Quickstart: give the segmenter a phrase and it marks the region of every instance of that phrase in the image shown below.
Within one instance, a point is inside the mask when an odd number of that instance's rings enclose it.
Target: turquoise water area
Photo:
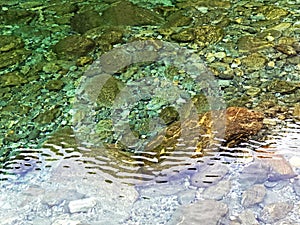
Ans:
[[[300,4],[299,0],[253,1],[158,0],[154,1],[141,0],[121,1],[113,0],[31,1],[9,0],[0,2],[0,202],[0,224],[172,224],[299,224],[300,218],[300,148]]]

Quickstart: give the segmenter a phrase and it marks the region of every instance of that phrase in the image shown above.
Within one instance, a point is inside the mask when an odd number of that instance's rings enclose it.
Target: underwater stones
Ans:
[[[34,120],[36,123],[45,124],[47,124],[53,122],[54,122],[55,119],[62,113],[60,108],[59,107],[55,107],[51,109],[50,109],[39,114]]]
[[[111,7],[105,10],[102,15],[101,18],[105,23],[106,24],[120,26],[131,26],[152,25],[159,25],[163,22],[163,18],[158,14],[153,11],[149,10],[145,8],[142,8],[127,1],[120,1],[116,3],[111,5]]]
[[[166,149],[175,149],[180,147],[176,145],[178,142],[178,138],[182,138],[181,144],[186,148],[189,146],[194,148],[195,153],[194,158],[198,154],[202,155],[205,148],[210,148],[212,144],[216,142],[215,137],[224,140],[223,144],[227,146],[233,146],[248,138],[249,136],[254,135],[263,127],[263,114],[259,112],[255,112],[242,107],[230,107],[225,110],[213,111],[209,111],[205,113],[199,114],[199,117],[194,119],[187,119],[182,122],[174,122],[164,129],[165,130],[155,137],[146,145],[145,149],[156,151],[158,159],[161,153],[165,152]],[[154,150],[152,146],[156,146]]]
[[[89,30],[90,30],[103,24],[103,19],[102,21],[101,17],[98,12],[94,11],[87,11],[80,13],[76,14],[72,17],[70,21],[71,27],[73,30],[81,34],[83,34]]]
[[[14,65],[22,62],[27,59],[27,58],[31,53],[30,51],[24,48],[24,43],[22,39],[18,37],[14,36],[6,35],[0,35],[0,69]]]
[[[212,165],[208,165],[201,169],[191,177],[191,185],[198,187],[208,187],[216,184],[226,175],[228,171],[228,167],[225,165],[221,163],[216,163]]]
[[[300,120],[300,103],[298,103],[294,105],[293,116],[299,120]]]
[[[11,9],[6,11],[2,10],[0,13],[0,24],[7,24],[11,25],[16,24],[27,24],[31,22],[37,15],[37,13],[29,10],[23,9]]]
[[[0,35],[0,52],[5,52],[10,51],[14,49],[18,49],[24,47],[24,43],[22,39],[20,37],[8,35]]]
[[[264,67],[267,60],[262,54],[258,53],[253,53],[249,55],[241,60],[243,65],[248,69],[246,70],[252,71],[259,70],[263,68]]]
[[[117,79],[113,77],[110,77],[105,83],[101,89],[97,98],[97,105],[101,107],[103,106],[106,107],[111,107],[114,103],[116,97],[119,93],[122,87],[123,83]],[[98,82],[99,87],[101,87],[99,84]],[[95,85],[97,85],[96,83]]]
[[[248,209],[247,209],[243,211],[238,217],[241,222],[240,224],[239,222],[236,224],[249,225],[259,225],[259,223],[256,218],[255,215],[252,210]]]
[[[201,46],[207,46],[207,45],[219,42],[223,37],[224,34],[222,28],[215,26],[206,25],[204,26],[199,26],[191,28],[186,28],[179,32],[172,35],[171,36],[172,39],[176,41],[183,42],[188,42],[193,41],[197,44]]]
[[[173,123],[171,122],[177,121],[181,118],[179,118],[179,113],[177,111],[174,107],[167,107],[163,108],[159,114],[159,117],[164,121],[166,125]]]
[[[210,106],[207,98],[204,94],[196,94],[196,95],[192,97],[192,101],[197,110],[197,113],[204,113],[210,110]]]
[[[270,42],[256,37],[250,36],[242,36],[238,41],[237,46],[239,50],[239,52],[256,52],[260,50],[266,49],[274,46],[275,45]]]
[[[47,82],[45,86],[45,88],[51,91],[56,91],[61,90],[64,85],[64,82],[61,80],[51,80]]]
[[[231,182],[228,180],[221,180],[221,181],[216,184],[216,185],[206,188],[202,194],[202,196],[206,199],[211,199],[219,201],[220,200],[229,193],[229,192],[231,188]]]
[[[259,184],[258,185],[254,185],[244,192],[242,196],[242,200],[241,202],[244,207],[247,207],[252,206],[261,202],[262,202],[266,194],[266,189],[263,185]]]
[[[283,39],[280,39],[279,42],[279,44],[275,46],[275,49],[281,52],[286,55],[291,56],[296,56],[297,54],[297,52],[293,45],[296,41],[293,39],[292,38],[290,42],[289,39],[284,39],[284,42]]]
[[[285,16],[290,13],[286,10],[282,8],[272,5],[267,5],[265,6],[261,6],[256,10],[257,12],[263,14],[266,19],[269,20],[275,20],[279,19],[284,16]]]
[[[217,225],[220,219],[226,215],[228,211],[228,209],[227,205],[221,202],[213,200],[201,200],[189,205],[183,206],[176,210],[173,216],[169,222],[168,220],[168,225],[178,224],[187,225],[195,224],[208,225]]]
[[[122,43],[123,41],[123,37],[126,32],[127,29],[119,26],[101,26],[88,30],[84,35],[84,36],[92,39],[96,42],[97,47],[103,52],[107,52],[112,49],[114,44]]]
[[[299,197],[300,195],[300,179],[295,179],[294,183],[293,184],[293,188],[295,192]]]
[[[239,107],[229,107],[226,111],[226,126],[225,137],[223,138],[229,142],[233,141],[232,144],[238,142],[237,138],[238,139],[242,139],[256,134],[260,131],[263,125],[263,120],[264,116],[261,112],[257,112],[249,110],[245,108]]]
[[[17,72],[9,72],[11,73],[7,73],[0,76],[0,87],[6,87],[15,86],[19,86],[28,82],[27,79],[26,79]]]
[[[48,11],[55,12],[56,15],[60,16],[64,16],[66,14],[72,13],[77,11],[78,10],[78,6],[75,3],[71,2],[61,2],[63,3],[58,3],[51,5],[45,9]]]
[[[192,18],[184,15],[184,11],[176,11],[170,15],[166,18],[167,21],[163,25],[161,28],[165,28],[176,27],[188,26],[192,22]]]
[[[280,180],[285,179],[289,179],[295,177],[296,175],[292,168],[290,164],[283,156],[277,155],[278,156],[274,156],[271,158],[264,158],[260,159],[261,163],[268,167],[269,168],[268,181],[272,181],[271,182]]]
[[[97,202],[96,198],[90,197],[91,198],[87,198],[75,200],[70,201],[68,205],[70,213],[73,213],[86,212],[92,209],[97,203]]]
[[[78,35],[71,35],[73,36],[68,36],[61,40],[52,47],[53,51],[57,54],[60,59],[64,59],[68,60],[75,59],[79,57],[87,55],[90,52],[95,48],[95,42],[91,39]]]
[[[14,50],[6,52],[1,52],[0,57],[0,69],[14,65],[22,62],[26,60],[27,58],[31,53],[29,50],[23,49],[17,49],[15,50]]]
[[[267,89],[271,92],[276,93],[280,93],[282,94],[294,92],[298,87],[296,83],[288,81],[282,80],[276,80],[278,79],[274,80],[267,86]]]
[[[249,186],[255,184],[259,184],[263,183],[268,180],[268,181],[273,182],[281,180],[289,179],[295,177],[296,175],[291,166],[285,159],[284,157],[280,156],[270,156],[270,158],[267,158],[255,159],[255,161],[244,168],[240,176],[241,184],[242,182],[245,186]]]
[[[261,220],[266,223],[270,223],[272,224],[281,219],[285,218],[288,213],[293,209],[293,204],[288,202],[275,202],[277,203],[272,203],[265,206],[261,212],[260,217]]]
[[[261,184],[265,182],[268,178],[268,172],[269,172],[267,167],[263,165],[260,161],[256,161],[256,159],[254,162],[243,168],[243,169],[240,175],[240,183],[247,187],[256,184]]]
[[[113,136],[113,124],[112,120],[108,120],[108,119],[106,120],[100,120],[97,124],[95,130],[95,132],[101,140],[106,139]]]
[[[198,7],[216,8],[230,8],[231,4],[230,1],[220,1],[214,0],[210,1],[200,0],[193,0],[191,1],[181,1],[175,5],[178,6],[176,7],[183,8],[195,7],[200,8]]]

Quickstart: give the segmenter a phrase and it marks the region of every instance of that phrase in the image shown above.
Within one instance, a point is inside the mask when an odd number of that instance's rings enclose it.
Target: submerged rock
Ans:
[[[162,132],[150,142],[149,142],[145,148],[147,150],[151,150],[157,152],[157,157],[159,158],[161,153],[165,153],[167,149],[179,149],[180,147],[176,146],[180,140],[181,149],[194,148],[196,153],[195,156],[201,156],[204,154],[203,149],[208,149],[216,143],[216,138],[223,139],[226,146],[233,146],[248,138],[249,136],[254,135],[263,127],[263,114],[258,112],[251,111],[245,108],[237,107],[230,107],[225,110],[207,112],[203,114],[199,114],[199,117],[194,119],[188,119],[182,122],[178,121],[171,124]]]
[[[293,205],[292,203],[284,202],[276,202],[278,203],[273,203],[265,206],[262,211],[261,214],[260,218],[263,222],[267,223],[271,223],[271,224],[281,219],[285,218],[286,215],[293,209]]]
[[[112,6],[103,12],[102,19],[106,24],[114,25],[129,26],[152,25],[158,25],[162,23],[163,22],[163,18],[158,14],[153,11],[143,8],[142,8],[127,1],[121,1],[115,4],[112,4]]]
[[[266,188],[262,185],[254,185],[244,192],[242,198],[242,204],[245,208],[246,207],[252,206],[261,202],[262,202],[266,194]]]
[[[228,208],[226,204],[213,200],[202,200],[192,204],[179,208],[177,211],[176,210],[172,218],[167,224],[171,225],[176,224],[188,225],[193,224],[209,225],[220,224],[218,223],[221,218],[225,216],[228,211]]]
[[[68,60],[71,59],[75,59],[86,55],[95,48],[95,42],[91,39],[78,35],[71,35],[73,36],[68,36],[61,40],[52,47],[53,51],[57,54],[59,58]]]
[[[193,41],[199,45],[201,46],[205,46],[210,44],[219,42],[223,37],[224,34],[222,28],[216,26],[206,25],[204,26],[199,26],[191,28],[187,28],[177,33],[172,35],[171,38],[176,41],[183,42],[188,42]]]
[[[101,17],[98,12],[94,11],[87,11],[80,13],[76,14],[72,17],[70,21],[72,29],[77,32],[81,34],[83,34],[89,30],[90,30],[103,24]]]
[[[279,156],[273,157],[270,154],[270,158],[265,158],[257,159],[252,163],[244,168],[240,176],[240,183],[244,184],[246,186],[250,186],[254,184],[259,184],[263,183],[268,180],[269,181],[274,182],[280,180],[289,179],[295,177],[296,175],[291,166],[284,158],[285,157]]]

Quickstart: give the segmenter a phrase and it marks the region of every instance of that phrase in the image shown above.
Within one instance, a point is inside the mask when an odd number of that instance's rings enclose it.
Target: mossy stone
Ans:
[[[113,77],[110,77],[103,86],[98,96],[97,101],[98,106],[103,107],[101,106],[107,107],[111,107],[114,103],[116,97],[120,92],[121,89],[123,85],[122,82],[117,79]]]
[[[164,121],[166,125],[168,125],[174,122],[179,120],[180,118],[178,111],[173,107],[170,106],[163,108],[159,114],[159,117]]]

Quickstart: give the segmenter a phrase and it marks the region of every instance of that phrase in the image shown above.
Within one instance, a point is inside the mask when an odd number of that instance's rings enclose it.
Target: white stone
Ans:
[[[82,212],[86,212],[97,204],[97,202],[95,198],[84,198],[86,199],[82,199],[70,201],[69,205],[69,209],[71,213]]]
[[[298,156],[293,156],[289,159],[289,163],[294,167],[300,168],[300,157]]]

